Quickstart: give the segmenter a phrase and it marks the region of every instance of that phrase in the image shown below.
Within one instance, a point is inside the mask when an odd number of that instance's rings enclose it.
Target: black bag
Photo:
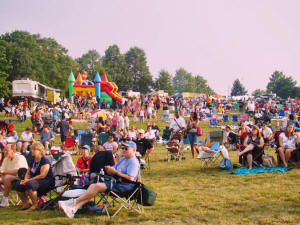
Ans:
[[[144,206],[153,206],[155,202],[156,198],[157,195],[155,191],[154,191],[145,185],[143,183],[141,188],[142,194],[138,193],[137,200],[138,203]],[[142,196],[142,200],[141,198]]]

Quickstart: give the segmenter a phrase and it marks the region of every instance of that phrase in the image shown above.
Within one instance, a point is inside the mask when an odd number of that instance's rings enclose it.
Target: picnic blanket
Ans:
[[[251,170],[248,169],[248,167],[240,167],[234,171],[228,173],[231,174],[243,175],[244,176],[250,174],[264,173],[273,172],[279,172],[284,173],[293,168],[291,167],[284,168],[280,167],[253,167],[253,169]]]

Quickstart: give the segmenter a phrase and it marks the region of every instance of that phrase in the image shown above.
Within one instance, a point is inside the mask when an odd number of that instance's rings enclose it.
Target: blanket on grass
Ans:
[[[254,174],[260,173],[275,172],[279,172],[284,173],[293,168],[291,167],[284,168],[280,167],[253,167],[252,170],[249,170],[248,167],[241,167],[237,169],[234,171],[228,173],[231,174],[243,175]]]

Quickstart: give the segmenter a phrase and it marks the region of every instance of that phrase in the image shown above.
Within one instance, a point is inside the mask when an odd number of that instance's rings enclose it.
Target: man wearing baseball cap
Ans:
[[[134,188],[135,184],[131,184],[123,182],[117,183],[114,178],[110,181],[105,181],[102,183],[91,184],[84,195],[76,199],[72,199],[65,201],[59,201],[59,206],[64,212],[67,217],[73,218],[78,209],[99,193],[102,193],[110,189],[116,192],[125,192],[130,191]],[[123,144],[123,157],[119,160],[117,164],[112,167],[110,166],[105,166],[105,170],[108,174],[116,176],[132,181],[136,181],[138,177],[140,168],[139,162],[137,158],[135,157],[136,145],[133,141],[128,141]]]

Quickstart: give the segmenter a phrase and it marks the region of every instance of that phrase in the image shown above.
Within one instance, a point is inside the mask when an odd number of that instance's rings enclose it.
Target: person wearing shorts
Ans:
[[[103,183],[99,183],[91,184],[85,193],[80,197],[76,199],[72,199],[65,201],[59,201],[59,206],[64,212],[67,217],[73,218],[78,209],[99,193],[107,192],[105,191],[110,190],[117,192],[124,192],[131,191],[134,187],[135,184],[132,184],[124,182],[117,183],[114,178],[110,181],[106,181]],[[138,160],[135,155],[136,149],[136,145],[133,141],[128,141],[123,144],[123,157],[119,160],[117,164],[112,167],[110,166],[105,166],[105,171],[109,174],[120,177],[124,179],[132,181],[136,181],[139,175],[140,165]]]

